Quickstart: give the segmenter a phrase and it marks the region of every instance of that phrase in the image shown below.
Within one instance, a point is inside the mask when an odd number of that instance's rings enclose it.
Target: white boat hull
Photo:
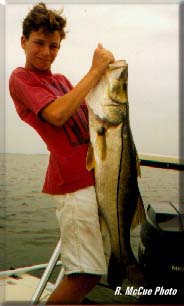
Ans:
[[[31,300],[40,280],[40,279],[29,274],[23,274],[19,276],[18,275],[14,277],[14,276],[5,277],[0,278],[0,305],[3,305],[3,303],[12,302],[22,302],[31,303]],[[41,303],[46,301],[51,293],[53,286],[54,285],[48,282],[46,287],[42,294],[41,298],[40,299],[40,305]]]

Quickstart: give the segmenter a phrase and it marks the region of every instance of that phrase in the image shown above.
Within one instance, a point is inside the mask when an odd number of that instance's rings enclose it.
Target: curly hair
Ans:
[[[43,3],[39,3],[34,6],[33,7],[23,21],[23,35],[24,35],[26,39],[28,39],[32,31],[37,31],[42,28],[44,33],[52,33],[57,30],[60,34],[61,40],[65,38],[66,34],[64,29],[66,25],[66,20],[65,18],[61,16],[62,11],[56,11],[47,9],[46,5]]]

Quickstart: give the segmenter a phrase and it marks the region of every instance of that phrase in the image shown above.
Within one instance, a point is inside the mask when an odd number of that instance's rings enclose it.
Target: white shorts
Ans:
[[[104,253],[104,248],[100,228],[96,195],[94,187],[91,186],[72,193],[68,193],[63,195],[55,195],[53,196],[56,201],[56,215],[59,223],[61,234],[61,259],[65,270],[65,274],[80,273],[87,273],[101,275],[107,274],[107,268],[106,259]]]

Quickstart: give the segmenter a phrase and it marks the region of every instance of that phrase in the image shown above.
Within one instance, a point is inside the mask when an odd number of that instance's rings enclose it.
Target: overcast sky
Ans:
[[[63,42],[57,58],[53,66],[53,72],[60,72],[66,75],[71,81],[75,85],[88,70],[91,64],[93,52],[99,42],[112,51],[117,59],[126,59],[129,66],[129,87],[130,121],[135,142],[139,153],[173,156],[178,156],[179,152],[179,29],[179,4],[173,4],[66,4],[62,6],[54,3],[47,7],[58,9],[62,7],[68,23],[68,33],[66,38]],[[8,91],[8,80],[12,70],[18,66],[24,66],[25,59],[23,51],[20,46],[21,28],[22,21],[33,4],[7,4],[6,9],[6,151],[13,153],[47,153],[46,146],[33,130],[18,118]]]

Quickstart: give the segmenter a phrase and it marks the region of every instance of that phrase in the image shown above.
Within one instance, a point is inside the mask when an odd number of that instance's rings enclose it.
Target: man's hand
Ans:
[[[94,52],[93,57],[92,65],[91,69],[96,71],[101,75],[105,72],[109,64],[115,61],[113,54],[108,50],[102,47],[104,46],[100,43],[98,43],[98,45]]]

